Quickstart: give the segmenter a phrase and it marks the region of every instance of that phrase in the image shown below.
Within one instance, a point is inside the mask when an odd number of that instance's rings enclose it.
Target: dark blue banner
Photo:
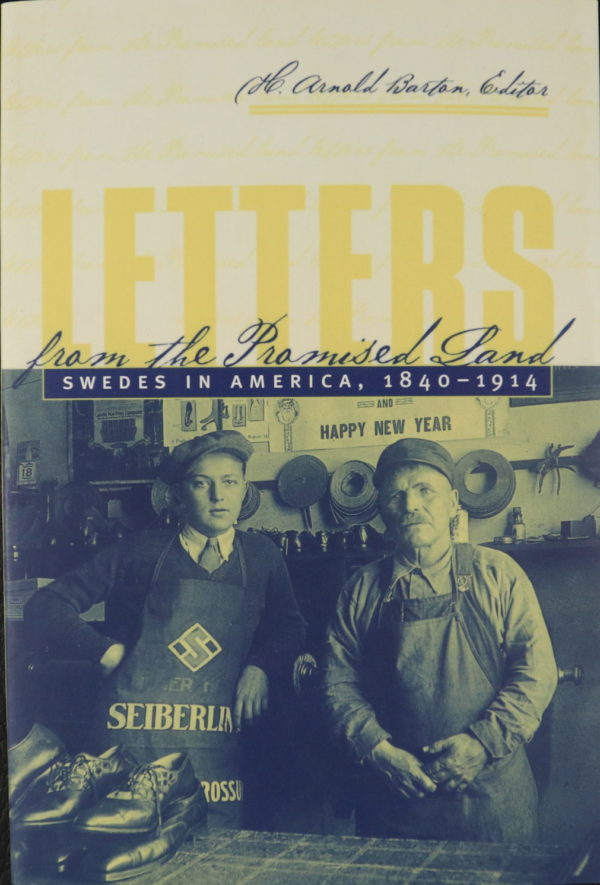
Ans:
[[[479,396],[542,397],[552,395],[551,367],[509,367],[495,368],[474,366],[445,368],[420,366],[407,368],[361,367],[345,368],[304,367],[300,368],[217,368],[205,370],[169,369],[110,369],[78,370],[48,369],[44,371],[44,399],[181,398],[255,396],[437,396]]]

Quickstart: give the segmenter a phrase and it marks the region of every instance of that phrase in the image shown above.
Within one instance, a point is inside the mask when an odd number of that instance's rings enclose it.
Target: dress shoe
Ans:
[[[89,848],[89,840],[94,838],[98,840],[105,838],[100,836],[93,837],[82,832],[77,832],[72,829],[68,843],[61,843],[55,846],[54,852],[46,856],[45,872],[47,876],[57,874],[71,878],[76,878],[80,876],[80,866]]]
[[[147,765],[138,767],[131,775],[128,782],[128,791],[114,792],[83,813],[78,815],[75,824],[76,828],[89,832],[124,834],[133,834],[150,832],[159,826],[173,803],[190,796],[196,791],[197,781],[187,753],[181,752],[162,757]]]
[[[138,837],[130,835],[107,839],[97,834],[88,836],[85,848],[74,846],[72,850],[60,858],[57,870],[68,876],[106,882],[119,881],[143,875],[172,857],[192,831],[206,826],[207,814],[207,805],[202,786],[197,783],[190,796],[174,801],[164,813],[162,823],[155,834]]]
[[[73,848],[72,828],[70,824],[65,824],[60,826],[34,827],[14,827],[11,834],[11,867],[15,882],[28,882],[37,876],[46,878],[49,870],[54,869],[54,858],[60,853]]]
[[[28,734],[17,744],[9,748],[8,756],[9,801],[14,811],[23,798],[48,770],[52,763],[65,753],[65,748],[61,740],[52,731],[35,722]]]
[[[10,843],[10,868],[14,881],[22,881],[26,874],[27,870],[28,848],[27,844],[22,838],[18,838],[11,834]]]
[[[90,806],[101,797],[125,782],[126,778],[137,765],[135,759],[120,747],[116,746],[97,757],[82,752],[70,760],[55,762],[48,776],[46,794],[34,803],[25,805],[15,820],[20,827],[44,827],[61,825],[72,821],[80,811]]]

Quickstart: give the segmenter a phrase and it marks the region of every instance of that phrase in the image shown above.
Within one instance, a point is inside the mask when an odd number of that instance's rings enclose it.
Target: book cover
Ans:
[[[422,856],[380,853],[360,860],[361,844],[342,840],[354,836],[362,777],[346,745],[337,744],[318,701],[324,635],[344,583],[394,549],[389,526],[380,511],[373,471],[383,450],[400,439],[443,444],[457,466],[458,539],[511,556],[530,578],[552,640],[560,681],[552,702],[525,742],[539,793],[540,841],[526,850],[504,843],[472,855],[470,870],[509,877],[511,859],[536,882],[565,875],[584,835],[598,822],[598,638],[600,344],[598,327],[599,135],[597,4],[591,0],[505,0],[499,8],[472,0],[375,0],[371,4],[260,2],[21,0],[2,4],[2,399],[5,636],[13,882],[36,885],[61,875],[75,881],[109,875],[82,855],[64,859],[77,824],[75,811],[54,828],[23,826],[24,809],[58,791],[56,772],[87,751],[87,735],[103,683],[97,667],[114,619],[114,598],[94,589],[79,615],[98,638],[94,652],[74,650],[78,642],[55,620],[31,626],[27,604],[50,584],[154,533],[178,536],[181,514],[161,467],[169,453],[213,433],[240,434],[253,446],[236,532],[283,558],[308,632],[285,675],[270,681],[270,709],[243,733],[247,756],[245,772],[229,779],[195,772],[209,810],[246,801],[241,839],[253,871],[240,867],[228,840],[215,844],[214,881],[269,881],[343,874],[356,862],[366,882],[403,868],[431,870],[452,833],[442,827]],[[114,743],[127,746],[131,733],[196,732],[200,741],[233,731],[234,703],[208,704],[203,719],[183,669],[177,705],[170,695],[110,708]],[[163,851],[157,867],[125,870],[150,882],[205,875],[192,825]],[[197,618],[198,635],[174,630],[172,654],[188,670],[193,639],[199,673],[219,659],[223,643]],[[55,755],[35,771],[41,733]],[[451,857],[447,867],[466,877],[467,860]],[[103,852],[117,850],[122,833],[104,838]],[[301,853],[291,834],[302,834],[314,857]]]

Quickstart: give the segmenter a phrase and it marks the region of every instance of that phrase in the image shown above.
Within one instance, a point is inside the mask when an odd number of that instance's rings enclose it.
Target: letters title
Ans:
[[[504,348],[517,348],[524,340],[530,350],[547,345],[555,330],[553,281],[547,272],[527,256],[528,251],[553,249],[553,205],[548,193],[534,186],[500,186],[486,192],[477,210],[477,228],[468,220],[464,200],[457,190],[442,184],[391,184],[385,210],[389,260],[390,344],[399,349],[405,341],[417,342],[429,325],[424,319],[426,297],[434,317],[443,317],[445,329],[465,329],[466,292],[459,276],[465,265],[467,231],[477,238],[478,262],[491,272],[489,287],[480,291],[483,327],[496,325],[502,331]],[[181,269],[184,306],[183,337],[193,337],[199,327],[206,327],[212,337],[217,326],[218,219],[219,213],[254,212],[256,227],[254,243],[240,243],[240,258],[255,247],[256,273],[255,292],[241,296],[255,298],[255,316],[278,317],[289,314],[291,213],[303,213],[306,224],[317,226],[320,346],[342,351],[358,345],[353,338],[353,282],[373,279],[373,256],[360,250],[355,223],[357,215],[372,210],[372,187],[367,184],[324,184],[310,189],[302,185],[182,186],[166,188],[166,209],[182,216]],[[136,226],[139,214],[156,212],[157,193],[153,187],[106,188],[103,195],[104,237],[98,245],[103,261],[103,347],[127,354],[131,365],[147,364],[149,343],[138,340],[138,284],[155,280],[157,258],[136,252]],[[78,350],[83,361],[90,355],[90,345],[73,340],[74,297],[73,242],[77,220],[73,209],[77,194],[71,190],[47,190],[42,193],[42,336],[46,342],[61,328],[64,350]],[[279,328],[279,345],[286,345],[289,330]],[[522,292],[521,313],[517,318],[516,293]],[[507,282],[497,289],[497,273]],[[202,343],[214,348],[214,339]],[[520,342],[515,330],[522,329]]]

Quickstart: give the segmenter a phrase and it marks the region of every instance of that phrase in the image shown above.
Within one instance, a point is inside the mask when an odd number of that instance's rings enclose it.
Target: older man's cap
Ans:
[[[455,465],[451,455],[443,446],[434,441],[416,438],[399,439],[384,449],[379,458],[373,479],[374,485],[378,488],[388,474],[408,463],[419,463],[428,465],[438,470],[454,485],[454,477]]]
[[[211,432],[177,445],[173,450],[163,461],[159,468],[159,478],[170,484],[180,481],[185,475],[188,469],[195,460],[205,455],[216,453],[224,453],[232,455],[241,460],[244,464],[248,461],[254,450],[252,445],[240,432],[233,430]]]

